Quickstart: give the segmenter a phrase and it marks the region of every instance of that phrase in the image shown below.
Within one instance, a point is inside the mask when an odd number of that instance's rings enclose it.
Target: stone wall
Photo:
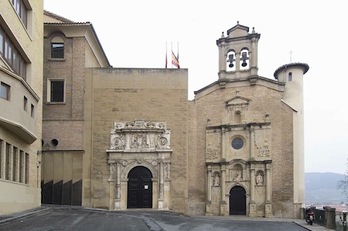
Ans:
[[[282,86],[274,81],[266,81],[260,80],[255,84],[249,84],[249,81],[244,80],[229,83],[221,89],[217,84],[201,91],[196,94],[196,100],[191,104],[196,109],[190,109],[196,113],[190,116],[196,117],[196,124],[195,131],[197,144],[196,149],[192,149],[190,153],[196,161],[192,168],[192,179],[200,179],[192,182],[194,191],[193,195],[201,200],[206,196],[207,175],[205,166],[206,140],[206,127],[211,127],[223,125],[263,123],[270,123],[270,127],[269,131],[255,130],[255,136],[254,141],[260,144],[249,144],[249,133],[226,133],[226,136],[233,136],[233,134],[241,134],[246,137],[246,152],[244,155],[242,150],[238,158],[236,151],[230,148],[230,143],[223,144],[225,155],[225,159],[221,159],[221,163],[235,159],[242,159],[246,161],[250,161],[249,150],[248,146],[253,145],[256,152],[259,152],[261,147],[267,141],[268,154],[272,164],[271,171],[271,188],[272,190],[271,199],[273,207],[272,215],[282,217],[293,217],[293,166],[292,133],[292,110],[281,101],[284,90]],[[226,103],[237,98],[244,99],[248,101],[246,108],[239,108],[240,114],[237,119],[235,114],[227,110]],[[260,217],[265,215],[265,208],[261,206],[261,210],[257,213]],[[222,195],[228,195],[231,188],[227,183],[225,191]],[[251,161],[265,159],[257,155]],[[223,151],[217,149],[218,156]],[[247,179],[245,183],[247,189],[249,184]],[[198,206],[202,201],[194,203]],[[240,106],[244,103],[238,102]],[[264,206],[265,201],[260,204]]]
[[[86,153],[84,157],[86,160],[84,167],[88,168],[87,165],[91,164],[91,181],[89,185],[85,184],[85,188],[84,201],[94,207],[109,208],[109,186],[108,181],[110,174],[110,170],[107,161],[107,156],[106,151],[110,146],[110,133],[115,122],[120,121],[133,121],[141,119],[145,121],[159,121],[166,122],[166,126],[171,132],[171,148],[174,150],[171,154],[171,187],[172,209],[176,211],[187,212],[186,206],[188,190],[187,185],[188,170],[187,165],[188,154],[187,147],[188,144],[187,139],[187,115],[188,111],[187,100],[187,70],[159,69],[88,69],[86,77],[87,83],[85,95],[85,118],[86,124],[85,129],[85,133],[91,143],[90,147],[86,149]]]

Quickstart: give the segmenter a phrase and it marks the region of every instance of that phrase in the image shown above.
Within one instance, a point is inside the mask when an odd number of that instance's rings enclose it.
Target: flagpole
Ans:
[[[180,68],[179,54],[179,42],[177,42],[177,58],[176,56],[178,63],[179,66],[177,67]]]
[[[167,69],[168,60],[167,55],[167,40],[166,42],[166,46],[165,59],[165,68]]]
[[[172,44],[172,40],[171,42],[171,58],[172,56],[173,50]],[[172,57],[171,59],[171,66],[173,69],[173,59]]]

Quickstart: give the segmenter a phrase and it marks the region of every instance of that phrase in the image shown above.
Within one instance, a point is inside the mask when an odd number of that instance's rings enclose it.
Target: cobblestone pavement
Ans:
[[[149,230],[154,231],[202,231],[209,230],[226,231],[230,230],[239,231],[251,230],[256,231],[280,231],[298,231],[311,230],[318,231],[329,230],[323,227],[315,225],[311,226],[306,224],[305,220],[250,218],[243,216],[230,216],[226,217],[214,216],[188,216],[181,214],[168,211],[142,210],[110,211],[67,206],[43,206],[43,207],[21,213],[4,216],[0,216],[0,230],[9,231],[47,231],[60,230],[105,231],[109,230],[118,231],[145,231]]]

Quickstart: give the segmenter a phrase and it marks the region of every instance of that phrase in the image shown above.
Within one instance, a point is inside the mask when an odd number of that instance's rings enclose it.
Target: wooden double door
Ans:
[[[229,203],[229,214],[232,215],[246,215],[246,192],[244,188],[240,186],[235,186],[230,190]]]
[[[129,172],[128,177],[128,187],[127,208],[152,208],[152,199],[153,195],[152,182],[152,174],[150,170],[145,167],[140,166],[136,167],[135,167]]]

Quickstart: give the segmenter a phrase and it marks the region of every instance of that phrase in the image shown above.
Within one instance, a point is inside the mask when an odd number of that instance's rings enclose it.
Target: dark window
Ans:
[[[28,184],[29,182],[29,155],[27,152],[25,155],[25,183]]]
[[[51,87],[50,85],[51,91],[51,95],[50,102],[64,102],[64,80],[51,80]]]
[[[5,158],[5,178],[6,180],[10,180],[11,173],[10,170],[10,159],[11,145],[8,143],[6,143]]]
[[[33,104],[31,104],[31,117],[34,117],[35,110],[33,109],[35,109]]]
[[[18,181],[18,177],[17,173],[18,169],[18,151],[17,147],[13,147],[13,154],[12,169],[12,180],[14,181]]]
[[[26,28],[27,26],[27,12],[28,10],[23,1],[24,0],[12,0],[13,7],[25,26]]]
[[[26,62],[25,62],[23,57],[5,32],[0,25],[0,54],[10,66],[13,70],[13,71],[24,79],[26,78]]]
[[[64,43],[51,43],[51,58],[64,58]]]
[[[2,166],[4,158],[3,155],[3,140],[0,139],[0,178],[3,178],[3,174],[2,172],[3,166]]]
[[[291,82],[292,80],[292,72],[289,72],[288,75],[288,81]]]
[[[234,138],[232,141],[232,147],[235,149],[241,149],[243,147],[244,143],[243,139],[239,138]]]
[[[0,98],[7,99],[5,100],[10,100],[10,86],[2,82],[1,81],[0,92]]]
[[[3,56],[4,46],[4,42],[5,34],[1,27],[0,28],[0,56]]]
[[[24,153],[21,149],[20,151],[19,162],[20,166],[19,171],[19,182],[24,183]]]
[[[24,95],[24,109],[23,107],[24,111],[27,111],[27,107],[28,101],[26,97]]]

